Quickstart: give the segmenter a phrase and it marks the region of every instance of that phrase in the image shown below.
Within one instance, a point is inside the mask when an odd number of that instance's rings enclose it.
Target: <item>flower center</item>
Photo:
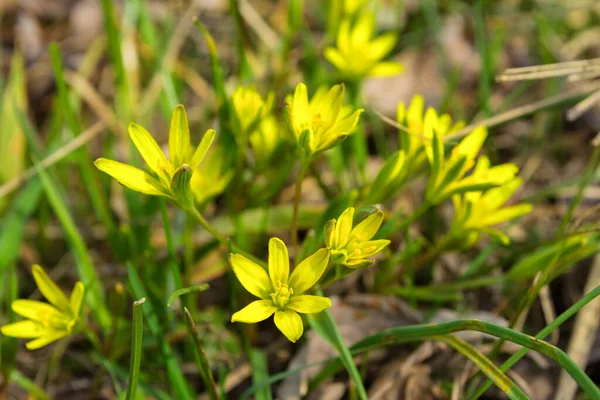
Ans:
[[[290,298],[294,293],[293,288],[285,284],[278,282],[273,293],[269,293],[274,303],[274,304],[281,308],[285,307],[288,302]]]

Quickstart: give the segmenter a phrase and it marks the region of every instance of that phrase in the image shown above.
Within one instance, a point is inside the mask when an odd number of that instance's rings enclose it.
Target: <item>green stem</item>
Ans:
[[[128,387],[127,391],[126,400],[131,400],[135,398],[139,374],[141,362],[142,350],[143,326],[143,313],[142,306],[145,301],[145,297],[133,303],[133,317],[132,340],[132,349],[129,373]]]
[[[302,185],[307,169],[307,163],[303,163],[300,169],[297,180],[295,186],[295,193],[294,198],[292,219],[291,230],[291,236],[292,246],[294,253],[294,257],[297,262],[298,252],[298,214],[300,199],[301,195]]]
[[[401,222],[400,223],[397,221],[405,215],[400,211],[395,213],[394,216],[381,227],[373,239],[380,239],[389,237],[393,233],[404,229],[423,215],[432,205],[428,202],[423,202],[413,213]]]

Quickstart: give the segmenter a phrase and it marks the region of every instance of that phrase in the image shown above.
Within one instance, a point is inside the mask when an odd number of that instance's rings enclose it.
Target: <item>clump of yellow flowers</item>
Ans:
[[[389,33],[373,38],[375,26],[375,15],[371,12],[362,12],[354,24],[351,17],[347,17],[341,22],[336,41],[336,47],[329,47],[325,49],[324,54],[325,58],[339,70],[342,76],[355,80],[359,80],[367,76],[386,76],[398,74],[403,71],[403,65],[390,61],[381,61],[395,46],[397,39],[397,34]]]
[[[69,299],[39,265],[33,265],[32,272],[34,279],[40,291],[50,304],[33,300],[19,299],[12,302],[11,307],[15,313],[28,319],[3,326],[0,331],[3,335],[20,338],[35,339],[28,342],[25,346],[30,350],[38,349],[74,333],[79,320],[80,311],[84,296],[84,285],[80,282],[76,283]]]
[[[230,254],[230,263],[237,278],[247,291],[260,299],[253,302],[241,310],[233,314],[231,321],[235,322],[254,323],[262,321],[274,314],[274,322],[278,329],[292,342],[296,342],[303,334],[303,323],[299,313],[318,313],[331,306],[331,300],[325,297],[305,294],[305,292],[314,286],[326,270],[330,256],[329,250],[321,249],[298,264],[290,275],[290,268],[288,251],[286,245],[279,238],[271,238],[269,242],[268,273],[259,265],[239,254]]]
[[[356,126],[361,115],[364,110],[360,109],[353,111],[349,109],[343,110],[344,92],[344,86],[340,84],[333,86],[328,92],[318,91],[309,102],[306,84],[300,83],[296,86],[294,94],[286,100],[286,115],[289,126],[299,146],[303,150],[303,154],[307,162],[314,155],[329,149],[333,147],[351,134]]]
[[[96,167],[111,176],[130,189],[146,194],[166,197],[183,208],[188,208],[193,202],[193,196],[190,187],[190,181],[196,173],[215,137],[215,131],[211,129],[207,130],[198,146],[194,148],[190,143],[190,135],[187,116],[183,106],[179,105],[175,109],[172,116],[169,134],[169,160],[165,155],[155,140],[146,129],[139,125],[133,123],[129,125],[129,135],[150,170],[147,172],[127,164],[99,157],[95,162]]]
[[[382,251],[385,247],[389,245],[390,241],[385,239],[371,240],[378,230],[382,223],[384,218],[383,212],[380,210],[370,215],[358,224],[353,227],[353,220],[355,211],[353,207],[349,207],[342,213],[338,219],[331,220],[326,224],[325,231],[325,240],[326,246],[330,249],[332,262],[336,264],[344,265],[350,268],[362,268],[373,264],[373,260],[366,259]]]

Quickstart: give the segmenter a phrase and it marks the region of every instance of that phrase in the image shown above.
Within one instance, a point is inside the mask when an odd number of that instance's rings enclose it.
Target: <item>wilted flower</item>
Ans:
[[[169,135],[169,160],[165,155],[151,135],[141,126],[133,123],[129,125],[129,135],[149,168],[149,173],[130,165],[107,159],[101,158],[95,161],[96,167],[116,179],[123,185],[133,190],[146,194],[164,196],[185,207],[191,204],[192,196],[189,186],[189,182],[198,169],[215,137],[215,131],[211,129],[207,130],[197,148],[191,146],[188,122],[184,107],[180,105],[175,108],[172,118]]]
[[[330,249],[332,262],[344,265],[351,268],[358,268],[365,267],[372,264],[373,260],[366,259],[383,250],[391,241],[383,239],[377,240],[371,240],[381,225],[384,217],[382,211],[378,211],[370,215],[353,228],[354,208],[350,207],[345,210],[337,220],[333,219],[326,224],[325,231],[325,240],[326,246]]]
[[[266,99],[263,99],[254,86],[240,86],[235,91],[232,99],[234,108],[243,133],[247,135],[253,132],[257,127],[261,120],[267,116],[270,112],[274,101],[274,95],[272,92],[268,94]]]
[[[270,238],[269,245],[268,274],[263,268],[252,261],[239,254],[230,254],[230,263],[235,274],[240,282],[248,292],[261,299],[253,302],[239,311],[233,314],[231,321],[235,322],[254,323],[262,321],[274,314],[274,321],[278,329],[292,342],[296,341],[303,335],[303,323],[299,313],[318,313],[332,305],[330,299],[326,297],[302,294],[315,285],[322,276],[327,266],[329,259],[329,250],[321,249],[300,263],[290,275],[289,257],[286,245],[279,238]]]
[[[502,207],[521,185],[523,181],[519,178],[514,178],[498,187],[490,189],[484,192],[469,192],[462,195],[454,195],[452,198],[455,210],[450,232],[457,236],[465,236],[464,247],[471,247],[479,238],[480,233],[486,233],[496,238],[506,245],[511,240],[502,232],[492,227],[495,225],[526,214],[532,210],[532,204],[522,203],[506,207]],[[478,161],[473,174],[475,174],[488,169],[490,163],[488,158],[481,156]]]
[[[477,156],[487,135],[487,130],[482,126],[475,129],[469,134],[456,146],[452,150],[449,157],[445,158],[444,146],[438,133],[434,131],[426,123],[425,127],[427,135],[433,138],[432,143],[426,150],[430,166],[430,173],[426,195],[426,200],[431,204],[437,204],[456,194],[490,189],[501,185],[514,178],[519,168],[510,162],[489,168],[479,168],[470,175],[465,177],[466,173],[473,168]]]
[[[366,76],[387,76],[401,73],[404,69],[401,64],[389,61],[381,61],[394,47],[397,40],[397,34],[389,33],[373,38],[375,19],[373,12],[363,12],[358,18],[355,24],[351,25],[351,18],[346,18],[341,22],[336,41],[336,47],[329,47],[325,49],[324,54],[325,58],[339,70],[342,75],[352,79],[361,79]]]
[[[318,91],[309,103],[306,85],[299,83],[296,88],[293,97],[287,98],[286,115],[291,129],[300,147],[305,150],[307,157],[331,148],[351,134],[357,124],[363,109],[354,110],[350,109],[343,110],[344,86],[340,84],[334,86],[326,93]]]
[[[11,307],[15,313],[28,319],[3,326],[0,330],[3,335],[14,337],[35,339],[25,345],[30,350],[38,349],[64,337],[71,335],[79,320],[79,315],[84,296],[84,285],[80,282],[76,283],[69,299],[51,279],[39,265],[34,265],[32,269],[33,276],[40,291],[51,304],[25,299],[19,299],[12,302]]]

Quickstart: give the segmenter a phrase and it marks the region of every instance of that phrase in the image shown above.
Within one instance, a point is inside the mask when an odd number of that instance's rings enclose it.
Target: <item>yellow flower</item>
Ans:
[[[250,135],[250,143],[257,163],[260,167],[264,167],[275,153],[276,150],[281,143],[280,125],[275,117],[270,115],[260,121],[258,128]]]
[[[329,259],[329,250],[321,249],[300,263],[290,275],[290,270],[288,252],[285,244],[279,238],[270,238],[269,245],[268,274],[263,268],[240,254],[230,254],[230,263],[235,274],[240,282],[248,292],[261,299],[253,302],[241,310],[233,314],[231,321],[235,322],[254,323],[262,321],[274,314],[274,321],[278,329],[292,342],[296,341],[303,335],[303,323],[299,313],[318,313],[332,305],[330,299],[325,297],[303,294],[319,280],[327,267]]]
[[[133,123],[129,125],[129,135],[149,168],[149,173],[135,167],[109,159],[101,158],[95,161],[96,167],[116,179],[123,185],[133,190],[146,194],[164,196],[183,206],[187,206],[192,198],[189,182],[198,169],[215,137],[215,131],[211,129],[206,131],[198,147],[194,149],[190,143],[190,135],[187,117],[184,106],[180,105],[175,108],[172,118],[169,135],[169,160],[165,155],[152,136],[141,126]]]
[[[337,220],[333,219],[328,222],[325,228],[325,238],[326,246],[330,249],[332,262],[352,268],[359,268],[368,266],[373,264],[373,260],[369,260],[366,258],[373,256],[383,250],[391,242],[388,240],[371,240],[381,225],[383,221],[384,216],[382,211],[378,211],[370,215],[353,228],[354,208],[350,207],[345,210]]]
[[[296,88],[294,95],[286,100],[286,115],[290,127],[299,145],[306,153],[307,157],[331,148],[351,134],[357,124],[363,109],[359,109],[352,112],[352,108],[343,110],[344,86],[340,84],[333,86],[328,92],[318,91],[313,97],[309,104],[306,86],[301,82]]]
[[[367,76],[388,76],[401,73],[404,68],[399,62],[381,61],[395,46],[397,39],[397,35],[390,33],[381,35],[373,39],[375,17],[372,12],[363,12],[352,27],[351,18],[346,18],[341,22],[336,41],[336,47],[329,47],[325,49],[324,54],[325,58],[339,70],[343,76],[353,79],[361,79]]]
[[[217,145],[212,148],[205,158],[202,165],[202,169],[196,173],[192,175],[190,184],[196,203],[202,204],[223,192],[231,180],[233,176],[234,171],[227,168],[224,155],[223,148]]]
[[[84,285],[80,282],[76,283],[69,299],[64,294],[39,265],[32,266],[33,275],[40,292],[51,304],[31,300],[19,299],[12,302],[11,307],[15,313],[28,319],[3,326],[0,330],[2,334],[13,337],[34,339],[25,345],[30,350],[38,349],[64,337],[71,335],[79,320],[79,315],[84,296]]]
[[[272,92],[268,94],[266,99],[263,99],[254,86],[240,86],[235,91],[232,99],[234,108],[241,128],[244,134],[249,134],[253,132],[261,121],[264,118],[270,113],[274,100],[274,95]]]
[[[426,135],[433,138],[431,145],[426,148],[427,155],[430,165],[430,175],[425,199],[431,204],[437,204],[456,194],[490,189],[501,185],[514,178],[519,168],[510,162],[492,167],[479,168],[470,175],[465,177],[466,173],[473,168],[477,156],[487,136],[487,130],[483,127],[478,127],[469,134],[456,146],[452,150],[450,156],[446,159],[444,153],[444,146],[438,133],[425,124]]]
[[[437,111],[433,108],[428,108],[424,113],[424,98],[419,95],[414,95],[407,109],[403,102],[399,103],[397,109],[397,122],[401,125],[407,127],[408,131],[400,130],[399,135],[402,150],[406,153],[407,157],[413,159],[418,158],[419,163],[425,159],[418,156],[423,156],[422,150],[429,144],[432,139],[431,134],[435,131],[441,138],[454,133],[461,129],[465,123],[461,121],[453,124],[452,119],[449,114],[438,115]],[[424,125],[428,125],[426,129]]]
[[[463,195],[453,195],[453,200],[455,211],[450,231],[457,235],[465,237],[464,247],[471,247],[479,238],[480,233],[486,233],[496,238],[506,245],[511,241],[504,233],[492,227],[492,226],[529,213],[532,209],[532,204],[522,203],[506,207],[502,207],[522,184],[522,179],[514,178],[498,187],[490,189],[484,192],[470,192]],[[489,168],[489,158],[481,156],[478,161],[473,174],[477,174]]]

